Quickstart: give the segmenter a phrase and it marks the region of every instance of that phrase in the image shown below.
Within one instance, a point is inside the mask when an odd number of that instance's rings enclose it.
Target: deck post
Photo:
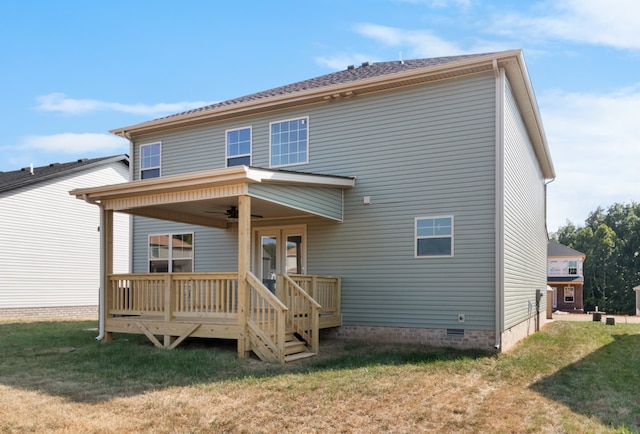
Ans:
[[[164,281],[164,321],[167,323],[171,322],[173,312],[175,308],[175,291],[172,290],[172,285],[173,281],[171,273],[166,273]],[[172,335],[164,335],[164,348],[169,348],[172,344]]]
[[[238,324],[241,330],[241,335],[238,340],[238,357],[243,358],[248,357],[250,352],[250,344],[248,337],[247,319],[249,302],[249,295],[247,277],[249,271],[250,263],[251,231],[251,196],[241,195],[238,198]]]
[[[102,248],[101,257],[102,262],[101,267],[103,272],[101,278],[101,283],[103,291],[103,299],[100,304],[99,308],[100,310],[99,315],[103,325],[106,323],[108,313],[111,300],[110,281],[109,277],[113,274],[113,210],[108,210],[101,206],[100,208],[101,214],[101,223],[100,232]],[[105,331],[102,340],[104,342],[112,342],[112,333]]]

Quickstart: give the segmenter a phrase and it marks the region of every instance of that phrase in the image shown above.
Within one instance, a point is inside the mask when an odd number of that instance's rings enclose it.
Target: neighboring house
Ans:
[[[553,309],[565,312],[574,313],[584,313],[583,294],[584,275],[583,274],[583,266],[586,256],[584,253],[575,250],[554,241],[549,241],[547,248],[548,263],[547,282],[548,286],[553,288]]]
[[[495,53],[364,64],[327,75],[112,131],[130,140],[134,181],[117,186],[72,191],[76,197],[101,203],[105,220],[115,211],[133,214],[133,275],[105,276],[104,334],[108,340],[112,331],[164,335],[164,344],[153,337],[155,345],[172,348],[187,335],[236,338],[241,356],[252,350],[265,359],[284,360],[279,349],[285,345],[274,330],[261,326],[281,311],[289,315],[305,297],[294,286],[315,285],[307,287],[319,303],[320,327],[330,327],[342,337],[504,350],[533,331],[537,291],[546,292],[546,265],[545,182],[555,175],[535,97],[520,49]],[[189,237],[193,243],[192,280],[179,273],[165,277],[142,274],[151,270],[154,235]],[[165,294],[162,307],[132,309],[133,293],[144,293],[150,286]],[[237,297],[237,307],[210,301],[221,294],[221,285],[238,285],[222,297]],[[264,289],[277,279],[278,304]],[[315,318],[310,312],[288,316],[288,325],[301,318]],[[268,304],[267,317],[254,317]],[[134,313],[138,319],[117,317]],[[266,346],[273,355],[261,353]],[[234,324],[225,326],[222,317]]]
[[[97,312],[100,278],[100,219],[94,206],[69,196],[69,189],[125,182],[129,179],[129,159],[125,154],[111,157],[81,160],[8,172],[0,172],[0,242],[4,247],[0,255],[0,317],[83,316],[96,316]],[[128,250],[129,216],[119,215],[115,228],[117,245],[114,267],[121,271],[128,271],[129,257]]]

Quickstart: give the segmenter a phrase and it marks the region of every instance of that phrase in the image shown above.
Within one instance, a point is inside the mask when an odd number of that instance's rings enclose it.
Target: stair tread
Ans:
[[[318,354],[314,353],[307,351],[308,352],[303,352],[289,355],[285,356],[285,362],[290,362],[310,357],[315,356]]]

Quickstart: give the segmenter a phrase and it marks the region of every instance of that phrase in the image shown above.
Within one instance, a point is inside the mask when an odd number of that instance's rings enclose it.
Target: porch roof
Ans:
[[[70,194],[91,203],[98,204],[106,209],[137,215],[185,223],[226,228],[228,221],[227,209],[237,205],[237,196],[244,195],[252,197],[251,208],[252,219],[270,220],[306,216],[318,216],[342,222],[343,209],[342,190],[356,185],[354,177],[315,174],[241,166],[174,175],[150,179],[132,181],[118,184],[72,190]]]

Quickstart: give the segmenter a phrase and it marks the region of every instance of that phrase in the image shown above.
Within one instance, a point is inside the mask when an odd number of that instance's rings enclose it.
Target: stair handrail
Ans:
[[[294,330],[307,344],[313,353],[317,353],[319,348],[319,313],[322,306],[293,280],[290,276],[285,274],[277,276],[282,278],[282,282],[283,300],[288,309],[285,313],[287,318],[287,323],[292,326]],[[310,323],[308,328],[303,326],[306,322],[304,319],[304,312],[301,318],[295,302],[297,296],[302,298],[304,305],[310,309],[309,315]],[[291,297],[286,295],[290,292],[286,289],[291,289]]]
[[[268,349],[274,359],[284,364],[285,360],[285,335],[287,306],[280,301],[252,272],[247,272],[247,282],[249,285],[249,306],[247,318],[247,324],[249,328],[254,330],[262,342]]]

